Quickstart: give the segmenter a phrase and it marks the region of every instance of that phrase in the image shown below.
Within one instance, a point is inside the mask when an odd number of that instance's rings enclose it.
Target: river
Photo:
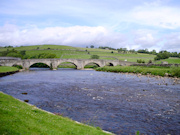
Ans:
[[[0,78],[0,87],[1,91],[21,100],[29,100],[29,103],[45,110],[63,115],[80,122],[100,127],[105,130],[118,134],[126,135],[129,134],[134,134],[137,130],[144,134],[168,134],[175,135],[180,134],[180,84],[175,82],[174,79],[168,78],[151,77],[145,76],[140,76],[129,74],[125,74],[102,72],[71,69],[61,69],[54,71],[46,69],[41,69],[35,68],[28,71],[21,72]]]

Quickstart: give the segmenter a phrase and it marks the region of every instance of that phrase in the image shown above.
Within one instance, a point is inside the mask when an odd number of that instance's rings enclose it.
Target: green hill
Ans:
[[[122,60],[122,61],[126,60],[130,62],[137,62],[138,59],[144,60],[146,63],[150,60],[154,61],[154,58],[156,55],[140,53],[128,53],[122,54],[124,53],[118,53],[118,51],[116,50],[97,49],[95,48],[84,48],[68,46],[60,45],[35,45],[33,46],[23,46],[11,48],[0,48],[0,52],[5,51],[8,49],[10,50],[13,49],[20,51],[26,50],[26,55],[31,56],[37,55],[41,53],[47,53],[56,54],[57,58],[69,59],[90,59],[92,55],[96,55],[100,56],[99,59],[116,60]],[[170,63],[180,63],[180,59],[173,58],[169,58],[167,61]],[[161,60],[160,62],[157,63],[161,63]],[[167,60],[162,60],[165,61]]]

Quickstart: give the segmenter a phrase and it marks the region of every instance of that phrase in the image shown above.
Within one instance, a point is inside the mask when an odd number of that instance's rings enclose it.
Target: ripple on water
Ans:
[[[20,72],[13,75],[0,78],[0,87],[2,91],[22,100],[27,100],[31,103],[41,108],[54,113],[58,113],[78,121],[101,127],[106,130],[119,134],[135,134],[136,131],[140,131],[140,133],[149,134],[180,134],[180,84],[174,82],[177,81],[169,78],[153,77],[140,76],[129,74],[122,74],[90,71],[61,69],[56,71],[44,70],[38,70],[34,69],[33,71]],[[21,94],[26,93],[28,94]]]

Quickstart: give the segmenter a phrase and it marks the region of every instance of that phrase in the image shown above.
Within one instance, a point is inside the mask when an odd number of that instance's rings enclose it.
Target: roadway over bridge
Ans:
[[[57,69],[57,68],[61,63],[66,62],[70,62],[76,66],[78,70],[79,69],[84,69],[85,66],[90,63],[94,63],[98,65],[99,67],[103,67],[107,65],[108,64],[112,65],[113,66],[122,65],[122,66],[135,64],[132,62],[123,61],[115,60],[111,60],[95,59],[22,59],[24,60],[18,59],[9,59],[5,58],[1,57],[0,60],[0,65],[3,66],[9,66],[20,65],[24,68],[22,69],[29,69],[31,65],[35,64],[36,63],[43,63],[47,65],[52,69]]]

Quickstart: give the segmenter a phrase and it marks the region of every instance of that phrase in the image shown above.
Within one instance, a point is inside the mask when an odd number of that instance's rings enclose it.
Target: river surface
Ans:
[[[29,103],[48,111],[66,116],[77,121],[100,127],[105,130],[118,134],[126,135],[130,134],[134,135],[137,130],[144,134],[161,135],[171,134],[172,135],[176,135],[180,134],[180,85],[173,80],[175,79],[141,76],[126,74],[112,73],[82,70],[68,69],[60,69],[56,71],[53,71],[45,69],[36,69],[36,68],[29,71],[21,72],[0,78],[0,90],[16,98],[23,100],[29,100]],[[26,95],[22,93],[28,93]]]

